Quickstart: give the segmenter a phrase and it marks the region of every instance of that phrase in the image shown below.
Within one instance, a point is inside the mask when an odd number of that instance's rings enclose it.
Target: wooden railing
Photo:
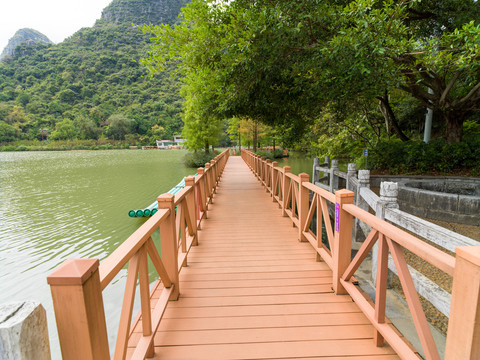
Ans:
[[[377,346],[382,346],[385,339],[403,359],[418,359],[418,355],[391,324],[387,323],[385,315],[388,266],[388,252],[392,255],[423,351],[427,359],[440,359],[439,353],[435,344],[404,256],[403,249],[408,250],[447,274],[453,276],[452,298],[445,354],[445,359],[480,359],[480,246],[456,247],[456,258],[443,252],[412,235],[354,205],[354,193],[348,190],[338,190],[333,194],[309,182],[308,174],[292,175],[289,166],[281,169],[276,162],[272,163],[246,150],[242,150],[242,157],[282,210],[283,216],[288,216],[299,229],[298,241],[309,241],[317,252],[317,260],[323,259],[332,270],[333,291],[337,294],[349,294],[373,325],[375,329],[374,340]],[[353,275],[367,256],[377,241],[379,245],[375,303],[365,297],[362,291],[356,285]],[[371,230],[355,257],[351,261],[352,228],[355,217],[370,226]],[[326,202],[335,203],[335,228],[333,232]],[[326,246],[322,240],[322,220],[327,234]],[[311,230],[311,222],[316,213],[316,229]],[[309,202],[310,191],[314,196]]]
[[[128,272],[113,359],[125,359],[127,351],[137,280],[139,284],[142,326],[142,335],[131,358],[138,359],[154,356],[154,335],[160,323],[169,300],[177,300],[180,292],[179,271],[187,262],[188,253],[192,245],[198,245],[198,231],[202,221],[207,215],[208,205],[212,202],[216,188],[229,156],[227,149],[209,163],[205,164],[205,168],[198,168],[198,176],[185,178],[185,188],[175,195],[163,194],[158,197],[159,211],[145,223],[100,264],[98,259],[71,259],[66,261],[46,279],[50,284],[63,359],[106,359],[110,358],[102,293],[103,289],[109,284],[124,266],[128,265]],[[151,294],[149,287],[148,259],[149,257],[159,277],[151,292],[164,286],[155,307],[151,310]],[[159,229],[160,234],[161,257],[152,239],[152,234]]]

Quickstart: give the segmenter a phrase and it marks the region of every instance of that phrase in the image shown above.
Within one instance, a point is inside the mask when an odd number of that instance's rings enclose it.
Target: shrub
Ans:
[[[264,151],[260,150],[255,153],[261,157],[264,157],[266,159],[270,159],[272,162],[274,159],[274,155],[273,153],[269,151]]]
[[[423,172],[449,172],[456,169],[478,167],[478,160],[480,157],[480,139],[475,137],[459,143],[446,144],[443,139],[437,139],[433,140],[428,144],[420,141],[416,141],[401,142],[397,140],[380,142],[370,151],[369,163],[370,167],[379,170],[387,170],[394,175],[403,172],[425,173]]]
[[[275,159],[282,158],[284,157],[283,150],[279,149],[275,149],[275,151],[274,152],[262,150],[257,151],[256,154],[262,156],[260,157],[265,157],[265,159],[269,159],[272,161]]]
[[[215,156],[215,154],[211,153],[206,153],[202,151],[198,151],[196,152],[190,152],[185,155],[184,160],[184,164],[188,167],[196,168],[205,166],[205,163],[210,162]]]

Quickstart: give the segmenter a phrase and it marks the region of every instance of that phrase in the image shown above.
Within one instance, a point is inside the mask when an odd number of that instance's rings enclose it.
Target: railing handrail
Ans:
[[[366,223],[400,245],[449,275],[453,276],[455,264],[455,258],[452,256],[445,253],[429,244],[422,241],[416,237],[362,209],[352,204],[343,205],[343,209],[355,217]]]
[[[375,328],[374,340],[377,346],[383,346],[384,337],[402,358],[417,358],[416,354],[392,326],[386,323],[385,313],[388,263],[389,252],[391,253],[404,291],[421,344],[427,359],[440,359],[439,354],[432,336],[407,264],[403,254],[402,247],[407,249],[442,271],[453,276],[453,288],[445,359],[475,358],[480,352],[480,344],[476,340],[480,333],[480,325],[477,321],[480,307],[480,246],[459,247],[455,249],[457,256],[456,258],[444,252],[355,205],[353,191],[341,190],[333,194],[309,182],[307,174],[291,175],[289,170],[268,165],[255,154],[242,149],[241,155],[247,164],[271,194],[274,201],[278,202],[284,216],[289,216],[294,224],[299,227],[299,241],[308,240],[317,252],[332,269],[334,291],[338,294],[349,294],[356,302]],[[376,300],[373,308],[356,286],[352,276],[371,250],[377,241],[379,245],[379,260],[377,264]],[[330,251],[322,244],[318,221],[316,235],[309,228],[316,208],[318,220],[322,221],[322,216],[330,218],[326,206],[326,200],[336,203],[335,236],[333,245],[329,235]],[[351,260],[351,251],[352,227],[354,217],[370,225],[371,230],[356,256]],[[283,184],[282,202],[273,181],[270,190],[268,183],[262,180],[266,177],[264,173],[269,168],[277,178],[275,184]],[[295,220],[294,211],[286,211],[288,206],[295,206],[296,200],[291,186],[298,179],[298,200],[297,206],[298,216]],[[309,191],[313,191],[314,197],[311,205],[307,204]],[[344,175],[338,169],[332,168],[331,174]],[[400,211],[386,208],[384,213]],[[283,174],[282,179],[278,179],[279,174]],[[347,174],[348,181],[352,178]]]
[[[168,209],[161,209],[152,216],[126,240],[105,259],[100,264],[99,269],[101,286],[102,290],[107,286],[132,257],[144,244],[158,228],[161,222],[163,222],[170,212]]]

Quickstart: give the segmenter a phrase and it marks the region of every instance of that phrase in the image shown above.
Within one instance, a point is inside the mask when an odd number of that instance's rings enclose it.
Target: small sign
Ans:
[[[368,155],[368,149],[364,149],[363,152],[363,156],[367,157]]]
[[[336,203],[335,210],[335,231],[338,232],[339,232],[339,220],[340,204],[338,203]]]

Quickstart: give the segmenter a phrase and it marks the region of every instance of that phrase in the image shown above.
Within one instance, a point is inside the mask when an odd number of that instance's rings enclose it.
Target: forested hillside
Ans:
[[[142,140],[146,142],[162,137],[169,138],[180,132],[183,125],[179,115],[182,101],[178,91],[178,80],[172,80],[168,71],[154,77],[145,76],[145,70],[137,61],[145,55],[148,38],[136,25],[146,23],[173,23],[185,1],[173,0],[115,0],[102,12],[102,17],[92,28],[83,28],[59,45],[37,45],[33,47],[27,44],[20,45],[12,58],[0,63],[0,142],[22,139],[30,140],[42,138],[42,129],[48,129],[51,139],[97,139],[102,136],[112,139]]]

